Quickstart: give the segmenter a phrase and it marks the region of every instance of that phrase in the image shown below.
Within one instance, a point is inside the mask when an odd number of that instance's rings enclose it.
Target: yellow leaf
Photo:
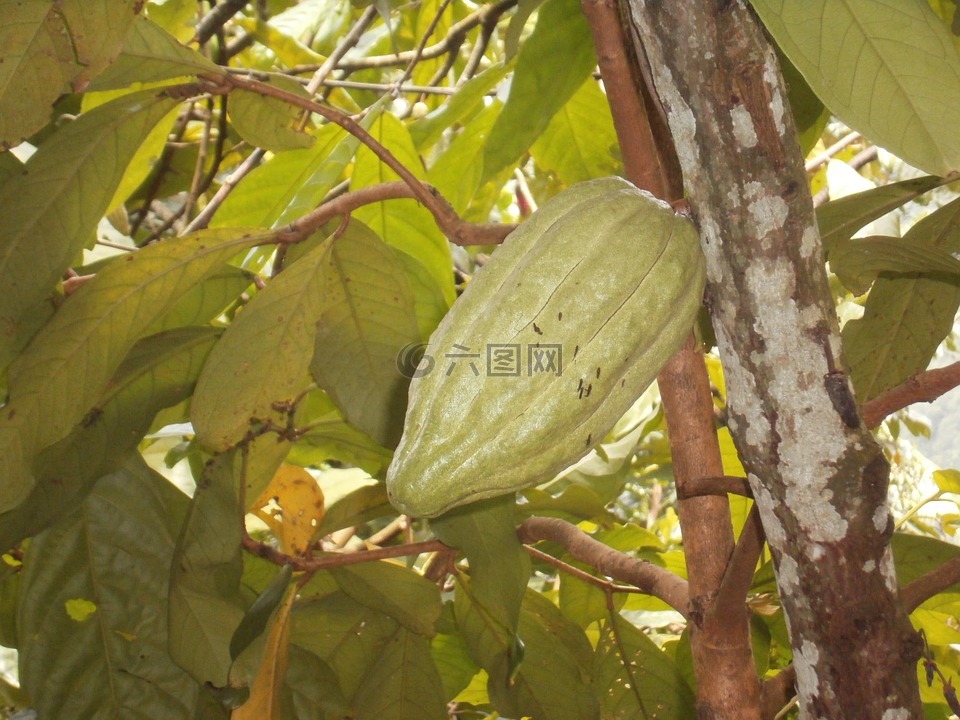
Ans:
[[[69,617],[76,622],[85,622],[97,609],[97,605],[89,600],[82,598],[69,599],[65,603],[65,609]]]
[[[324,497],[322,491],[313,476],[301,467],[284,463],[277,471],[269,485],[251,506],[251,511],[265,521],[278,538],[284,552],[294,554],[305,552],[324,515]]]
[[[290,586],[283,603],[278,609],[276,617],[265,645],[262,660],[250,691],[248,701],[231,713],[231,720],[280,720],[280,697],[288,664],[290,611],[296,596],[296,586]]]

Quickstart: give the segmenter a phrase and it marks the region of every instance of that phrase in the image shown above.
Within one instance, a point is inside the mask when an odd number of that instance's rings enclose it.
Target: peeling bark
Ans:
[[[886,505],[889,466],[860,418],[841,357],[839,334],[802,157],[775,54],[743,0],[715,0],[699,3],[627,0],[640,46],[646,54],[680,160],[689,201],[699,225],[708,269],[707,299],[717,336],[728,388],[729,425],[748,474],[778,571],[778,583],[791,634],[802,718],[875,718],[903,720],[922,717],[915,667],[921,646],[900,603],[889,543],[893,528]]]

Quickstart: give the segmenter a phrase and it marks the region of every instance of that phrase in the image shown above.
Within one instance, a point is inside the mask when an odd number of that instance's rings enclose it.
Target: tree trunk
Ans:
[[[742,0],[712,0],[696,3],[624,0],[628,3],[639,45],[647,57],[682,168],[687,195],[700,229],[708,270],[707,298],[726,374],[730,428],[747,472],[777,567],[778,583],[790,630],[802,718],[902,720],[922,717],[916,672],[920,645],[899,600],[889,541],[893,530],[886,504],[888,464],[860,418],[841,357],[839,333],[806,176],[776,56],[754,16]]]

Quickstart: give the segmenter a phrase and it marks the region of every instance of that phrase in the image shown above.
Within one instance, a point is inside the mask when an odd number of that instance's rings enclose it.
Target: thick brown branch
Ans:
[[[960,361],[948,366],[915,374],[899,385],[864,404],[860,410],[867,426],[871,428],[876,427],[889,415],[916,402],[931,402],[960,385]]]
[[[662,600],[685,616],[688,610],[688,596],[687,581],[665,569],[615,550],[593,538],[575,526],[557,518],[530,517],[518,527],[518,535],[522,543],[532,543],[543,540],[549,540],[561,545],[575,559],[593,566],[601,573],[613,579],[631,584],[649,594]]]
[[[793,665],[789,665],[777,674],[763,683],[761,691],[761,717],[765,720],[774,720],[783,708],[789,704],[796,694],[796,672]]]
[[[754,505],[751,509],[734,550],[716,598],[708,612],[722,618],[731,617],[742,611],[744,599],[749,591],[765,541],[764,533],[758,507]]]
[[[901,600],[907,612],[912,612],[924,602],[935,595],[960,582],[960,557],[955,557],[913,581],[901,588],[900,593]]]
[[[714,495],[721,496],[731,494],[752,498],[752,492],[746,478],[725,475],[716,477],[689,478],[677,490],[679,499],[683,500],[695,497]]]

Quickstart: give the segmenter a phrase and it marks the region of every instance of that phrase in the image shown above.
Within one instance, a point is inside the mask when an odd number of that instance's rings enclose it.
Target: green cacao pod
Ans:
[[[404,432],[387,475],[387,492],[393,504],[407,514],[429,518],[462,504],[507,493],[551,479],[597,445],[655,377],[690,332],[701,301],[705,278],[704,262],[694,225],[665,204],[617,177],[580,183],[559,193],[510,234],[485,267],[480,270],[431,337],[416,377],[411,383]]]

